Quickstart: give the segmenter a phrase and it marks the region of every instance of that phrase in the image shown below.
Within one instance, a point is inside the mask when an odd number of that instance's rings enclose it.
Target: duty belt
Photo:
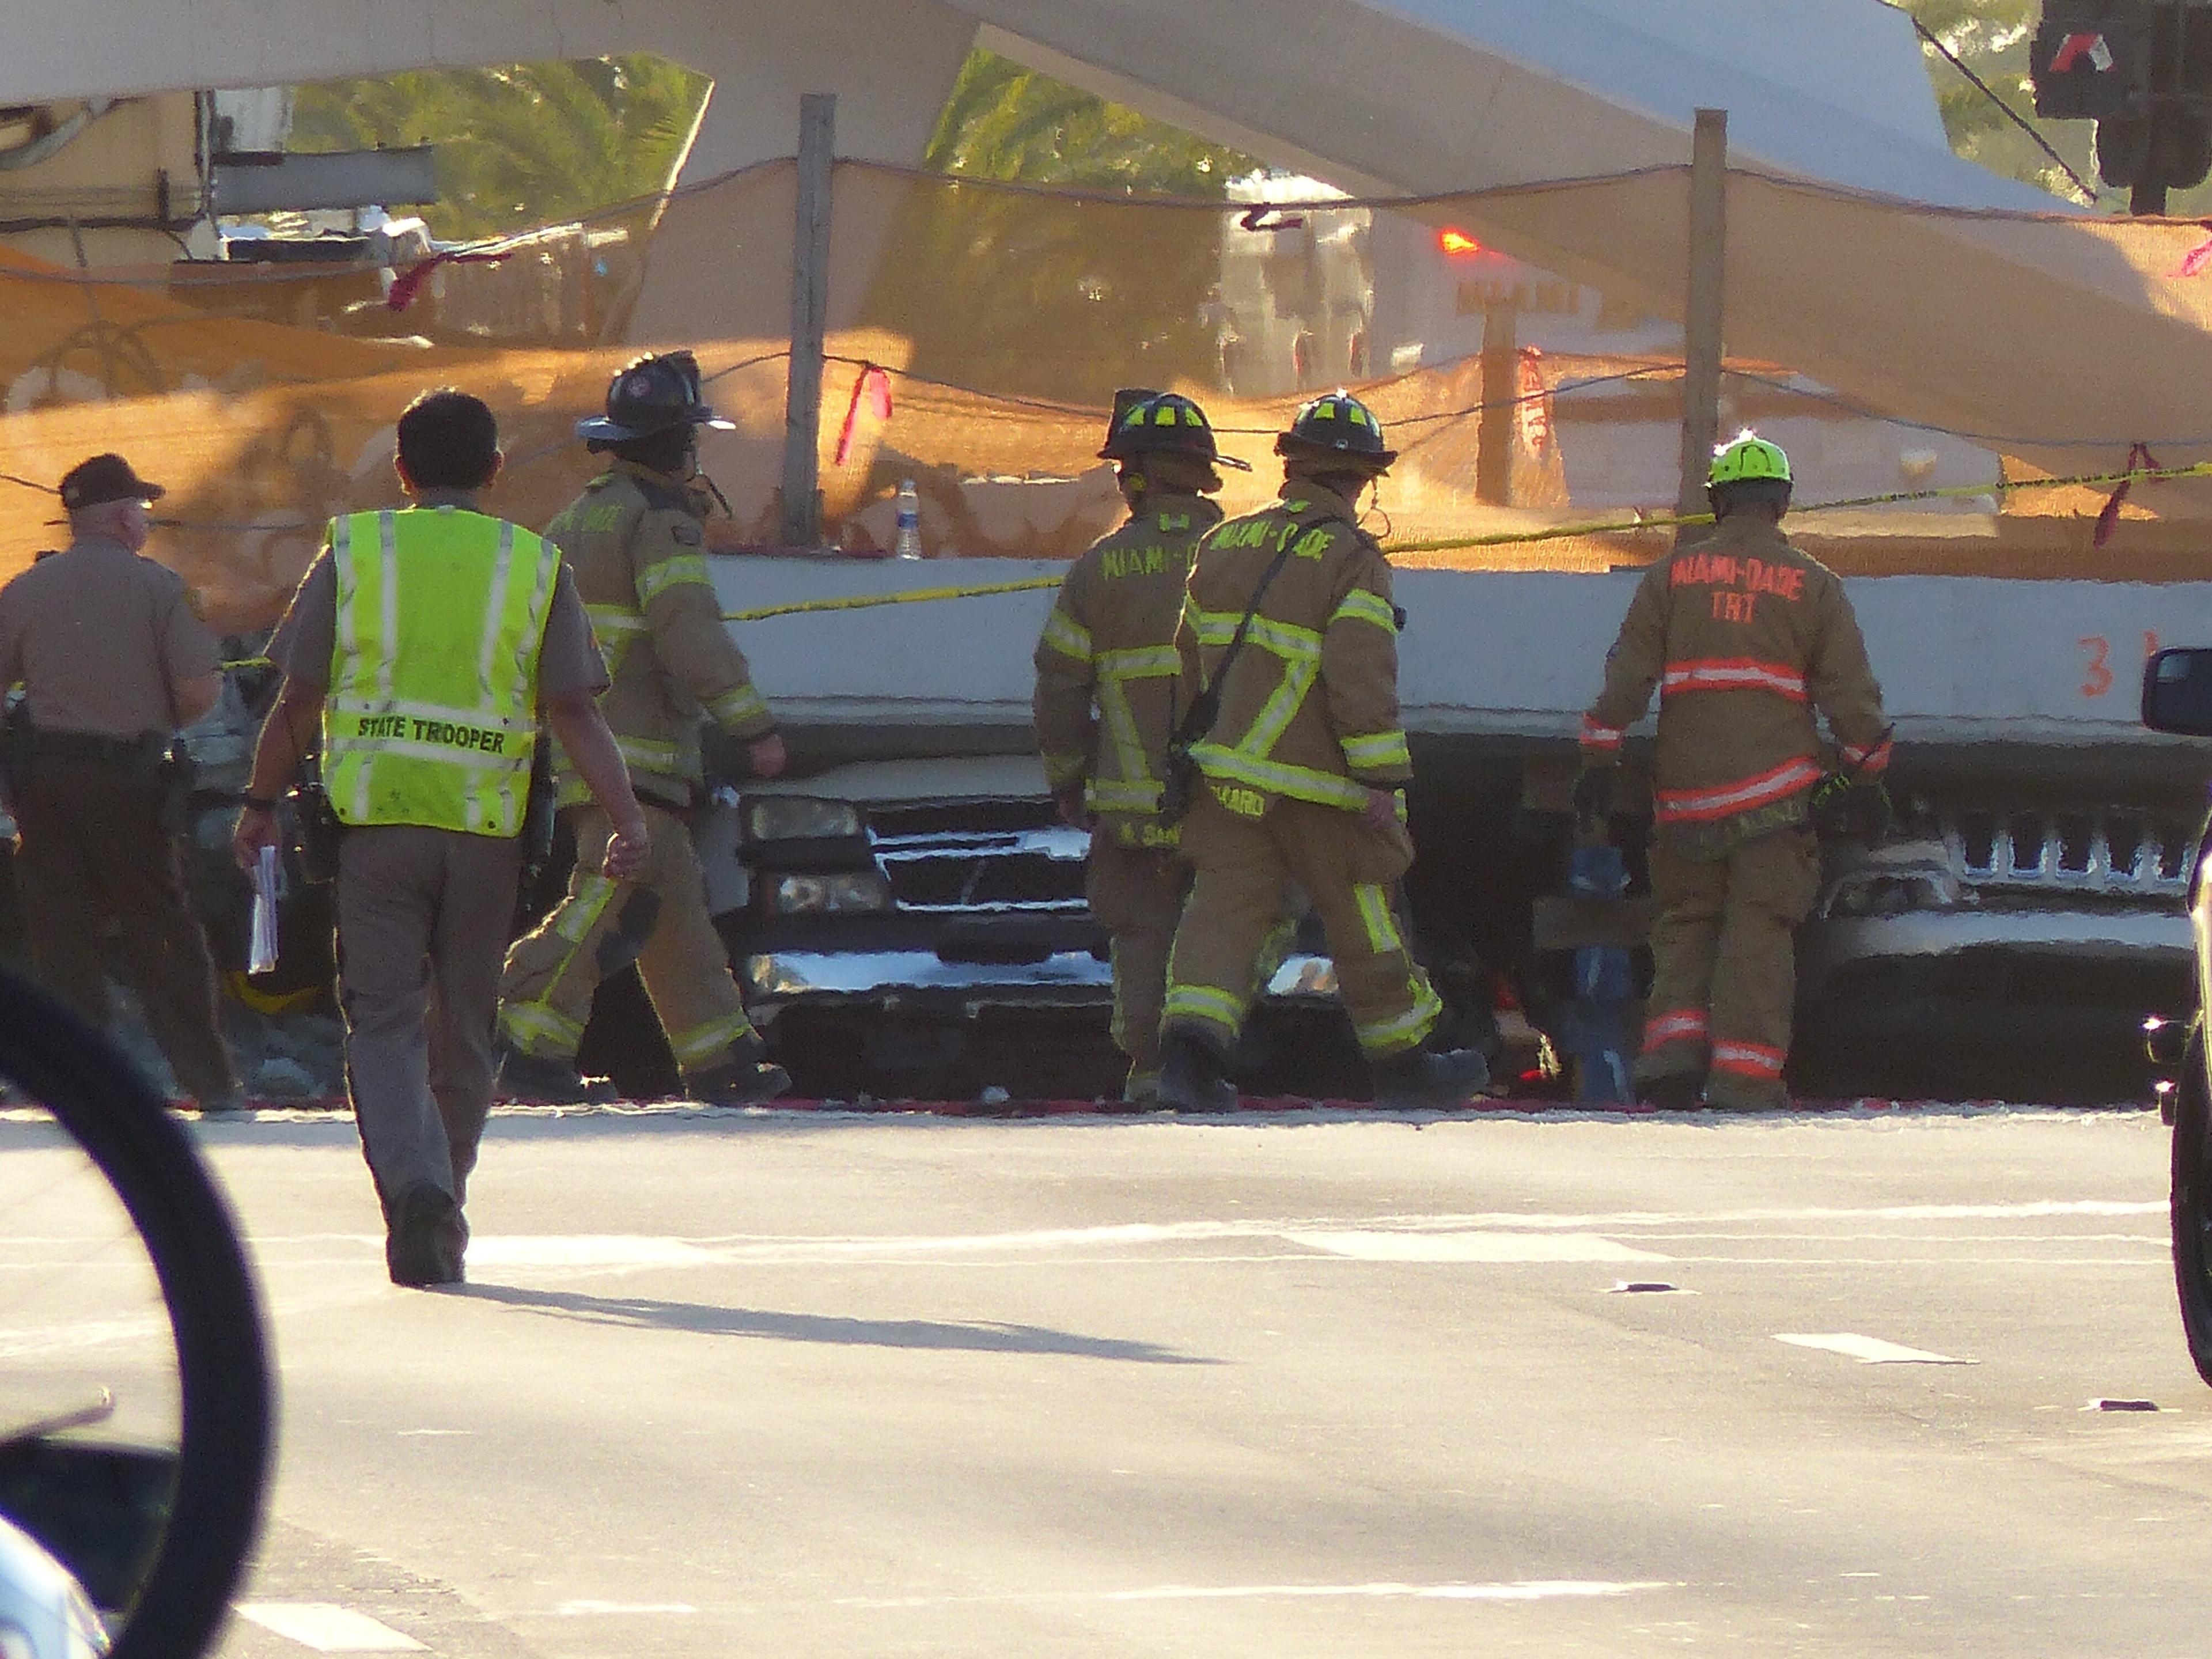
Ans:
[[[137,764],[158,757],[169,747],[170,738],[161,732],[151,732],[131,738],[33,726],[24,733],[29,752],[33,757],[90,761],[118,764]]]

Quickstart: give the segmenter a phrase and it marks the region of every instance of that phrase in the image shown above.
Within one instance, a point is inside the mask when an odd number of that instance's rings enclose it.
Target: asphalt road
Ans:
[[[698,1115],[501,1118],[485,1152],[466,1292],[404,1293],[384,1284],[367,1180],[343,1123],[260,1121],[204,1132],[246,1218],[276,1312],[287,1410],[275,1508],[231,1659],[421,1647],[448,1659],[689,1656],[1656,1654],[2149,1656],[2202,1652],[2212,1603],[2212,1395],[2187,1364],[2173,1305],[2163,1206],[2166,1138],[2154,1114],[1988,1111],[1842,1119],[1276,1122],[834,1121]],[[2155,1413],[2085,1410],[2095,1397],[2154,1401]]]

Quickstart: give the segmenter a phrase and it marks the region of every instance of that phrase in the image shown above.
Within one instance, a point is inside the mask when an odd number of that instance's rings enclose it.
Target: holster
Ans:
[[[301,781],[289,792],[294,811],[295,837],[295,852],[301,874],[307,882],[325,885],[335,881],[339,872],[339,850],[345,828],[336,813],[317,769],[309,762]]]

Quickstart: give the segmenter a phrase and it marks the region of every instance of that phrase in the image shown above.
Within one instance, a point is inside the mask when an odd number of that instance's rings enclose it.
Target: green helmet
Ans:
[[[1789,459],[1781,447],[1747,429],[1732,441],[1716,449],[1708,477],[1709,488],[1761,480],[1790,483],[1792,477]]]
[[[1127,394],[1117,394],[1115,417],[1106,444],[1098,453],[1103,459],[1133,462],[1149,454],[1171,453],[1248,471],[1249,465],[1219,453],[1213,430],[1203,410],[1193,400],[1172,392],[1145,394],[1124,403]]]
[[[1377,471],[1386,469],[1397,459],[1396,452],[1387,447],[1381,422],[1364,404],[1343,390],[1310,400],[1300,409],[1289,430],[1277,437],[1276,453],[1287,458],[1326,459],[1342,458],[1368,465]]]

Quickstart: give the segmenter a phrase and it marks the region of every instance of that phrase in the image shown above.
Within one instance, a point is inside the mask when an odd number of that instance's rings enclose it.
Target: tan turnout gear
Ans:
[[[1219,718],[1191,753],[1205,777],[1183,828],[1183,852],[1195,868],[1195,884],[1176,935],[1164,1023],[1224,1052],[1237,1041],[1251,998],[1254,963],[1281,911],[1285,879],[1299,884],[1322,920],[1343,1000],[1368,1056],[1382,1060],[1422,1045],[1442,1007],[1401,936],[1393,904],[1395,885],[1412,861],[1412,845],[1401,821],[1379,828],[1363,817],[1372,789],[1397,790],[1412,771],[1396,693],[1396,629],[1389,568],[1378,544],[1358,529],[1352,503],[1309,479],[1292,477],[1273,507],[1220,526],[1203,540],[1191,575],[1178,643],[1186,702],[1212,682],[1268,567],[1286,548],[1290,556],[1267,590],[1220,694]]]
[[[548,1057],[571,1059],[580,1046],[599,986],[611,974],[635,961],[679,1068],[687,1074],[706,1071],[727,1060],[732,1047],[755,1037],[707,906],[704,877],[685,817],[642,799],[652,848],[647,865],[629,879],[614,881],[578,863],[563,900],[538,927],[510,947],[501,987],[501,1033],[510,1047]],[[594,805],[566,809],[580,847],[604,846],[612,826],[606,814]]]
[[[1583,762],[1602,767],[1617,760],[1625,729],[1643,714],[1656,689],[1661,697],[1654,764],[1653,889],[1661,912],[1653,935],[1656,979],[1637,1073],[1643,1080],[1705,1073],[1717,1104],[1779,1103],[1790,1040],[1794,981],[1790,932],[1808,913],[1817,889],[1817,855],[1806,825],[1811,793],[1825,772],[1815,713],[1826,715],[1844,769],[1876,776],[1890,761],[1888,730],[1858,625],[1841,581],[1757,514],[1735,513],[1704,540],[1662,557],[1640,583],[1607,665],[1604,690],[1583,720]]]
[[[511,947],[501,986],[501,1035],[511,1048],[527,1054],[564,1061],[576,1054],[599,982],[635,959],[683,1072],[709,1072],[758,1042],[707,908],[704,881],[685,817],[704,778],[696,728],[702,709],[741,741],[772,734],[775,724],[723,621],[702,549],[703,503],[675,481],[618,457],[547,530],[571,565],[612,680],[599,702],[652,828],[653,854],[646,870],[616,884],[579,864],[562,901],[536,930]],[[556,774],[565,818],[575,830],[579,847],[604,845],[610,826],[564,760]]]
[[[639,793],[686,807],[703,780],[697,727],[702,712],[740,741],[755,741],[775,732],[775,719],[751,681],[748,663],[725,625],[703,550],[705,501],[679,483],[635,463],[617,458],[546,530],[573,569],[612,681],[599,703]],[[563,763],[558,777],[564,806],[586,799],[580,779]]]
[[[1191,555],[1200,536],[1223,520],[1217,505],[1199,495],[1154,489],[1127,523],[1077,560],[1062,585],[1036,651],[1035,723],[1050,787],[1057,795],[1080,786],[1095,823],[1086,882],[1091,912],[1111,940],[1115,999],[1113,1040],[1131,1061],[1130,1091],[1142,1095],[1156,1073],[1169,954],[1189,872],[1175,851],[1178,832],[1158,821],[1166,751],[1179,715],[1176,638]]]
[[[1179,659],[1174,645],[1192,552],[1202,535],[1222,521],[1221,508],[1200,495],[1157,492],[1146,496],[1143,508],[1075,562],[1061,586],[1036,651],[1035,724],[1049,786],[1056,793],[1080,784],[1103,837],[1125,846],[1158,845],[1173,840],[1157,823],[1165,755],[1182,708],[1177,701]]]

